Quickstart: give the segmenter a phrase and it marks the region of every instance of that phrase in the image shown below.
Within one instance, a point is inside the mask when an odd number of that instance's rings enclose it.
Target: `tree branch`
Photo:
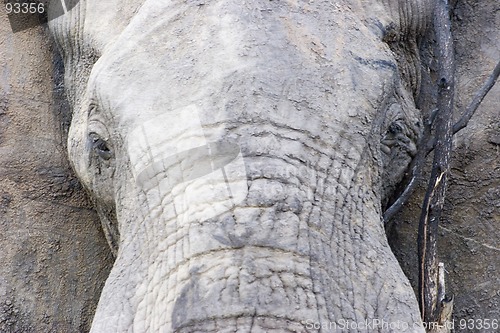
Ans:
[[[474,114],[477,109],[484,98],[490,90],[495,84],[500,74],[500,61],[499,61],[491,74],[483,85],[480,89],[476,94],[471,102],[458,122],[454,124],[453,129],[453,134],[457,133],[457,132],[466,127],[469,121]]]
[[[411,172],[411,178],[410,180],[401,194],[397,199],[390,207],[386,209],[383,215],[384,224],[387,224],[392,218],[396,214],[400,211],[403,206],[409,199],[413,193],[415,189],[422,172],[425,159],[425,154],[418,154],[424,150],[419,148],[417,155],[414,159],[414,163],[410,166]]]
[[[438,294],[438,284],[437,237],[438,225],[445,198],[452,144],[453,126],[452,126],[454,99],[454,50],[448,4],[448,0],[437,0],[434,17],[434,26],[437,43],[437,49],[439,69],[439,75],[437,107],[438,111],[435,122],[436,133],[435,138],[436,142],[432,169],[427,191],[424,200],[419,224],[418,243],[419,267],[419,296],[422,318],[426,323],[438,322],[440,309]]]
[[[478,108],[484,98],[495,84],[500,74],[500,60],[494,69],[492,73],[477,92],[468,106],[465,110],[461,118],[454,124],[453,129],[453,134],[455,134],[467,126],[469,121],[472,117]],[[434,137],[427,146],[427,156],[435,147],[436,143],[436,139]]]
[[[395,202],[384,212],[383,218],[386,225],[408,200],[414,191],[421,176],[426,157],[429,153],[435,149],[431,174],[420,218],[418,240],[419,270],[419,299],[422,318],[425,322],[440,323],[439,329],[433,333],[449,332],[446,322],[451,320],[453,300],[444,296],[444,276],[443,269],[439,269],[437,258],[437,231],[439,220],[444,203],[448,177],[453,135],[465,128],[484,98],[495,84],[500,74],[500,61],[495,67],[492,73],[476,93],[458,121],[453,126],[454,88],[454,53],[450,19],[447,0],[437,0],[434,18],[434,26],[438,50],[439,76],[441,80],[438,86],[437,113],[433,113],[432,118],[436,117],[435,130],[435,137],[430,136],[432,123],[426,125],[423,137],[419,145],[418,153],[410,165],[411,177],[405,189]]]

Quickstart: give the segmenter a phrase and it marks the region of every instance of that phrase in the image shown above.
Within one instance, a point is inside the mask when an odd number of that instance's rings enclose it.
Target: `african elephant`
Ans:
[[[90,191],[116,260],[104,287],[92,326],[92,332],[223,332],[227,331],[280,332],[336,331],[424,332],[414,292],[388,246],[381,218],[382,207],[414,155],[422,129],[422,115],[415,103],[420,88],[419,37],[425,34],[432,19],[432,0],[334,1],[254,1],[250,3],[226,1],[81,1],[66,15],[50,20],[50,28],[65,62],[65,86],[74,113],[68,139],[69,159],[83,185]]]

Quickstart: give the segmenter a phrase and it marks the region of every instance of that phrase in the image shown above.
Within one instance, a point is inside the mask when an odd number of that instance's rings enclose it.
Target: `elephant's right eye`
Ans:
[[[101,158],[105,160],[108,160],[112,158],[113,154],[106,141],[99,136],[98,134],[94,133],[89,133],[89,140],[92,148],[95,153]]]

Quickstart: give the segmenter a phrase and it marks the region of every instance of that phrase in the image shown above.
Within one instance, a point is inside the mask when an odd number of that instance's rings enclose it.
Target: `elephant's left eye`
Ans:
[[[108,145],[108,143],[97,134],[95,133],[89,133],[89,138],[92,148],[98,156],[105,160],[108,160],[112,158],[113,154],[111,150]]]

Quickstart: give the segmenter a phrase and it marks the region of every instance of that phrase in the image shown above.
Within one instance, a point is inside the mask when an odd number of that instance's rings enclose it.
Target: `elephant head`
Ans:
[[[219,332],[228,330],[279,332],[331,331],[334,325],[348,324],[347,330],[356,331],[355,325],[380,324],[370,331],[423,331],[414,293],[387,244],[381,217],[382,204],[413,156],[420,133],[421,114],[413,102],[419,88],[418,36],[425,32],[432,10],[431,0],[314,1],[184,1],[102,2],[81,0],[71,12],[50,22],[50,28],[65,60],[66,86],[74,114],[69,135],[69,158],[80,179],[93,198],[116,261],[102,293],[91,332]]]

